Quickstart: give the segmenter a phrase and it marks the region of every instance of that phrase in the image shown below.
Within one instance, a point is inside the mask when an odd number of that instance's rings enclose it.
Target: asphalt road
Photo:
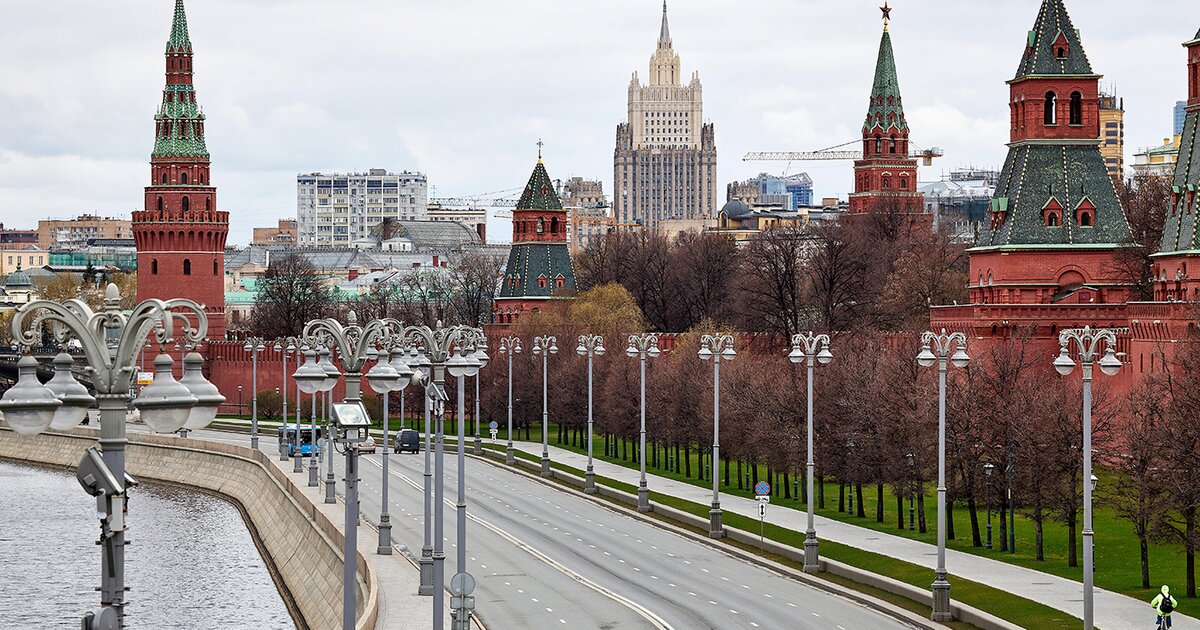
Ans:
[[[854,602],[802,584],[763,567],[729,555],[712,546],[686,538],[599,503],[560,491],[516,472],[467,457],[468,571],[477,579],[476,609],[491,630],[568,628],[573,630],[671,627],[675,630],[753,628],[790,630],[847,630],[903,628],[912,627]],[[391,455],[390,505],[393,540],[419,557],[423,539],[423,454]],[[445,456],[445,573],[447,581],[456,571],[456,454],[450,446]],[[377,523],[381,505],[382,453],[361,457],[360,502],[364,519]],[[245,443],[246,437],[202,430],[196,437]],[[343,493],[342,455],[334,459],[339,496]],[[274,439],[262,439],[263,451],[274,453]],[[376,536],[374,529],[362,528],[360,536]]]
[[[468,520],[468,569],[477,579],[477,607],[484,622],[496,630],[532,628],[647,628],[655,625],[622,601],[631,602],[677,630],[751,628],[846,630],[909,627],[849,600],[807,586],[766,569],[592,501],[556,491],[539,482],[501,467],[468,458],[467,512],[480,521]],[[393,523],[404,520],[410,527],[393,527],[393,538],[420,553],[422,496],[408,480],[420,485],[424,457],[407,454],[391,456]],[[365,456],[360,466],[363,516],[376,523],[379,510],[382,454]],[[452,505],[446,505],[446,578],[455,573],[455,514]],[[445,498],[451,503],[456,500],[457,469],[452,451],[446,454]],[[550,557],[559,567],[552,567],[537,555]],[[529,547],[529,551],[514,545],[513,539]]]

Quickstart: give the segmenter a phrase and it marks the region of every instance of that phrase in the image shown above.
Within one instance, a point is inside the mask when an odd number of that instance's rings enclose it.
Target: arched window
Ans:
[[[157,211],[162,212],[164,208],[164,202],[162,197],[161,196],[157,198]]]
[[[210,212],[211,208],[211,198],[206,197],[205,200],[205,210]]]
[[[547,288],[547,279],[545,275],[539,275],[538,280],[538,288]]]
[[[536,230],[538,234],[544,234],[544,218],[539,217],[537,221],[537,226]]]
[[[1056,120],[1057,98],[1055,92],[1049,92],[1045,95],[1044,116],[1044,125],[1053,125],[1057,124]]]
[[[188,172],[184,172],[180,175],[181,179],[181,183],[185,185],[188,184]]]
[[[556,276],[555,283],[556,288],[561,289],[565,287],[565,278],[561,275]]]
[[[199,179],[199,184],[202,185],[205,183],[205,177],[203,172],[202,172],[198,175]]]
[[[1057,58],[1061,59],[1065,59],[1067,56],[1067,49],[1063,46],[1059,46],[1056,51]]]
[[[183,264],[183,275],[191,275],[191,264],[190,259],[184,259]]]
[[[166,184],[168,183],[167,173],[163,173],[161,176],[161,184],[165,185]]]
[[[1072,93],[1070,103],[1069,120],[1071,125],[1082,125],[1082,96],[1080,92],[1077,91]]]
[[[153,259],[151,263],[151,274],[153,275],[157,275],[158,273],[158,263],[157,259]]]
[[[187,213],[190,208],[190,204],[188,196],[183,196],[181,203],[182,212]]]
[[[557,217],[552,217],[551,222],[551,234],[557,235],[559,227],[558,225],[558,221]]]
[[[895,137],[891,137],[889,144],[889,154],[896,154],[896,141]]]
[[[218,275],[218,264],[217,260],[214,259],[212,263],[213,274],[214,276]]]
[[[1092,217],[1090,213],[1085,211],[1080,216],[1080,225],[1084,227],[1092,227]]]
[[[907,190],[908,186],[908,182],[907,178],[902,177],[900,181],[900,189],[903,190]]]
[[[882,185],[883,189],[889,189],[890,187],[890,177],[883,177],[882,180]]]
[[[1047,216],[1046,225],[1050,227],[1057,227],[1060,225],[1059,220],[1059,216],[1057,212],[1050,212]]]
[[[877,136],[875,138],[875,145],[874,150],[875,154],[880,154],[882,151],[882,141],[881,137]]]

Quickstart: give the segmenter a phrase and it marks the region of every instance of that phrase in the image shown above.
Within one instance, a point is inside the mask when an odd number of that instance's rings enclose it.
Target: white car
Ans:
[[[373,437],[368,435],[365,440],[358,445],[359,453],[369,453],[373,454],[377,452],[377,445]]]

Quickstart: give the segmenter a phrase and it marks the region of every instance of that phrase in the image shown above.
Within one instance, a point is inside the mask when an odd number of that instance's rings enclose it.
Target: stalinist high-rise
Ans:
[[[687,85],[682,85],[680,56],[673,49],[668,25],[667,8],[664,1],[661,29],[657,47],[649,63],[649,85],[642,85],[635,71],[628,89],[628,122],[618,124],[614,157],[614,214],[620,224],[658,228],[664,221],[706,219],[716,216],[718,198],[717,159],[713,125],[704,123],[701,84],[697,73],[693,73]]]

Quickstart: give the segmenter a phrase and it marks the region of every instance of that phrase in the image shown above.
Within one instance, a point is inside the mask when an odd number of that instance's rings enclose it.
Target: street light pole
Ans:
[[[389,506],[389,464],[391,451],[389,405],[391,392],[401,391],[401,418],[403,418],[403,390],[411,382],[412,370],[403,361],[404,348],[400,345],[398,335],[388,335],[382,340],[384,347],[392,346],[390,351],[378,354],[376,364],[366,375],[372,389],[383,397],[383,422],[384,426],[383,475],[381,498],[382,507],[379,520],[377,553],[383,555],[392,555],[391,529]]]
[[[185,384],[172,376],[173,359],[162,349],[174,341],[175,319],[182,321],[184,343],[200,343],[207,333],[208,321],[203,307],[189,300],[145,300],[126,313],[121,307],[121,296],[115,284],[108,284],[104,296],[104,309],[96,313],[82,300],[68,300],[62,303],[40,300],[24,304],[14,315],[11,326],[15,343],[28,348],[38,345],[47,326],[64,346],[70,337],[78,341],[85,355],[100,411],[100,450],[89,449],[76,476],[88,492],[97,498],[102,531],[100,610],[84,615],[83,627],[124,628],[126,519],[127,490],[137,482],[126,473],[126,411],[131,406],[140,412],[142,421],[155,433],[173,433],[188,424],[199,429],[214,417],[223,397],[210,391],[197,396],[199,390],[213,388],[196,369]],[[56,358],[56,368],[66,368],[44,386],[37,378],[37,360],[28,354],[19,361],[19,381],[0,398],[0,407],[10,428],[22,435],[38,434],[52,428],[62,431],[80,424],[94,399],[69,374],[69,356]],[[154,362],[155,378],[131,402],[137,355],[147,337],[153,333],[161,350]],[[200,362],[198,354],[188,359]]]
[[[294,337],[285,337],[276,341],[273,349],[281,354],[282,376],[282,387],[278,390],[281,396],[282,414],[282,423],[286,437],[288,425],[287,384],[287,357],[296,350]],[[280,461],[286,461],[289,456],[288,447],[290,447],[286,438],[281,446]]]
[[[792,337],[792,349],[787,358],[794,364],[805,363],[807,368],[807,421],[806,430],[807,452],[806,470],[807,498],[807,526],[804,546],[805,552],[804,572],[809,573],[816,573],[820,571],[819,558],[819,542],[816,536],[814,502],[814,478],[815,474],[814,451],[814,421],[813,404],[814,368],[817,363],[825,365],[831,362],[833,358],[830,348],[830,337],[825,334],[814,335],[811,331],[806,334],[797,334]]]
[[[331,338],[323,337],[314,341],[321,345],[318,351],[319,361],[317,365],[326,374],[326,378],[317,390],[324,393],[324,425],[323,448],[327,471],[325,485],[324,504],[336,504],[336,484],[333,467],[333,447],[334,441],[331,429],[332,392],[341,374],[331,360],[332,352],[330,348],[334,342]],[[343,356],[343,363],[347,360]]]
[[[542,403],[543,419],[542,423],[543,447],[540,465],[540,476],[547,477],[551,475],[548,445],[548,355],[557,353],[556,336],[540,336],[534,338],[532,350],[533,354],[542,356],[543,362],[543,398]]]
[[[1069,353],[1072,347],[1077,351],[1082,369],[1083,391],[1083,473],[1084,509],[1083,540],[1084,562],[1083,572],[1084,596],[1084,630],[1092,630],[1094,626],[1094,584],[1093,565],[1094,557],[1093,540],[1092,495],[1097,479],[1092,473],[1091,441],[1092,435],[1092,391],[1093,367],[1103,346],[1105,352],[1098,362],[1102,372],[1109,376],[1116,376],[1123,364],[1114,351],[1117,341],[1115,333],[1111,330],[1086,327],[1082,329],[1067,329],[1060,332],[1060,353],[1053,363],[1060,375],[1067,376],[1073,372],[1075,364]]]
[[[915,497],[917,490],[915,467],[915,455],[911,452],[906,455],[906,460],[908,464],[910,472],[909,497],[910,501],[909,518],[909,532],[915,531]]]
[[[522,353],[520,338],[514,336],[510,336],[500,339],[499,352],[507,355],[508,368],[507,431],[506,464],[515,465],[515,455],[513,445],[513,403],[512,380],[512,371],[513,355]]]
[[[932,587],[933,599],[933,612],[931,617],[932,621],[950,621],[953,617],[950,608],[950,590],[945,563],[946,525],[946,497],[947,493],[945,472],[946,430],[946,382],[949,362],[960,368],[967,368],[970,360],[966,350],[967,339],[962,332],[948,333],[943,329],[940,334],[925,332],[922,337],[922,349],[917,357],[918,364],[925,368],[938,364],[939,388],[938,444],[938,562]]]
[[[250,353],[252,357],[252,417],[251,448],[255,450],[259,450],[259,439],[257,397],[258,392],[257,371],[258,357],[259,353],[266,349],[261,338],[251,337],[246,340],[243,350]],[[241,393],[241,385],[239,385],[239,400]]]
[[[585,473],[585,480],[584,493],[589,494],[596,494],[594,467],[593,468],[593,437],[594,433],[593,414],[593,360],[595,356],[603,356],[606,351],[603,345],[604,341],[602,336],[596,335],[580,335],[579,344],[576,350],[578,355],[587,357],[588,389],[588,414],[587,425],[588,429],[587,442],[587,463]]]
[[[995,465],[990,462],[984,464],[986,483],[986,496],[987,522],[986,529],[987,535],[986,550],[993,550],[992,537],[992,524],[991,520],[992,514],[992,506],[991,502],[992,498],[992,487],[991,483],[993,473],[995,469]]]
[[[716,539],[724,537],[725,533],[722,523],[722,511],[720,506],[719,477],[715,472],[717,463],[720,459],[720,364],[722,359],[731,360],[736,357],[733,336],[727,335],[702,335],[698,357],[702,360],[713,360],[713,405],[714,415],[712,449],[712,486],[713,492],[710,513],[710,537]]]
[[[412,344],[409,363],[415,373],[414,381],[424,385],[423,405],[424,409],[423,527],[424,538],[419,563],[420,582],[417,595],[432,596],[434,592],[433,587],[432,499],[433,489],[431,462],[432,444],[432,422],[431,417],[435,391],[434,387],[432,365],[424,349]]]
[[[638,455],[640,471],[637,508],[639,512],[650,512],[649,494],[646,475],[646,370],[647,357],[656,358],[661,354],[658,345],[658,335],[653,332],[639,335],[629,335],[629,344],[626,351],[627,356],[640,358],[640,418],[639,451]]]

